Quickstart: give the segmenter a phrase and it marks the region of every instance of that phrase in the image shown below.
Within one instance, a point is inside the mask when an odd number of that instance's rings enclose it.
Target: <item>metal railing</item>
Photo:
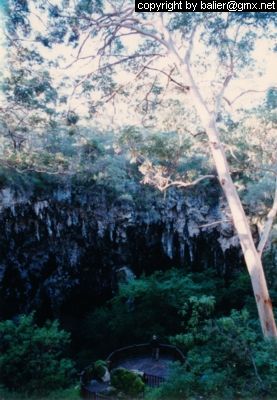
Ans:
[[[152,347],[148,342],[143,344],[139,344],[123,347],[118,349],[114,351],[108,356],[106,360],[108,364],[110,370],[117,367],[120,363],[122,361],[129,357],[144,356],[148,354],[151,355],[152,353]],[[87,383],[83,381],[84,372],[80,374],[81,396],[83,399],[94,400],[116,400],[116,398],[112,396],[107,396],[100,393],[91,391],[92,390],[87,387]],[[175,346],[171,345],[163,344],[159,344],[160,354],[160,358],[164,355],[170,356],[173,360],[180,361],[182,364],[185,360],[185,357],[181,350]],[[144,372],[143,379],[146,385],[153,387],[159,387],[165,380],[165,378],[160,376],[148,374]]]
[[[143,377],[145,384],[153,388],[158,387],[163,383],[165,382],[165,378],[163,377],[158,376],[154,375],[147,374],[145,373]]]
[[[140,344],[123,347],[116,350],[109,355],[106,360],[109,363],[110,369],[114,368],[123,360],[129,357],[131,357],[150,354],[151,356],[152,348],[149,343],[143,343],[145,344]],[[178,361],[183,362],[185,361],[185,357],[181,350],[175,346],[166,344],[160,344],[159,346],[160,352],[160,356],[165,355],[171,356],[174,360]]]

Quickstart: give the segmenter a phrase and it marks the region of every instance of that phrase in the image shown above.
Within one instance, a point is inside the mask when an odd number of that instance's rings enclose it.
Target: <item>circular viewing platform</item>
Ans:
[[[144,344],[141,344],[124,347],[116,350],[109,355],[106,360],[110,371],[116,368],[124,368],[131,371],[136,371],[142,374],[144,382],[151,387],[157,387],[166,380],[170,372],[170,363],[176,361],[183,363],[185,360],[184,354],[175,346],[164,344],[159,344],[159,356],[157,360],[152,356],[152,346],[148,343]],[[90,399],[105,398],[101,395],[102,389],[103,391],[107,388],[107,384],[99,383],[93,381],[89,383],[82,382],[81,378],[82,393],[82,397]]]
[[[140,344],[138,345],[128,346],[117,350],[111,353],[107,359],[111,369],[122,367],[131,370],[136,370],[146,373],[144,374],[154,375],[165,379],[169,373],[169,364],[174,361],[184,362],[185,358],[182,352],[177,347],[160,343],[159,347],[160,351],[158,360],[155,360],[152,356],[152,348],[150,344]]]

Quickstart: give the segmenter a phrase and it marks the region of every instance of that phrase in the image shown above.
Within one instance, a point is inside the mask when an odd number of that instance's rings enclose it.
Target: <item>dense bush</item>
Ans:
[[[212,315],[215,317],[229,314],[232,308],[240,308],[244,303],[253,313],[255,318],[256,312],[253,296],[249,294],[251,289],[249,278],[245,273],[237,274],[234,280],[226,283],[223,278],[218,277],[214,271],[208,270],[204,273],[187,273],[182,269],[172,269],[164,272],[157,272],[149,276],[143,276],[119,287],[119,291],[110,302],[94,311],[90,312],[84,320],[78,332],[78,338],[82,338],[81,346],[85,348],[85,352],[79,355],[83,365],[87,365],[91,360],[84,357],[105,357],[116,348],[130,344],[149,341],[153,334],[158,334],[161,339],[167,341],[168,336],[183,333],[188,323],[193,302],[188,299],[202,295],[209,296],[214,295]],[[186,306],[188,312],[183,312]],[[205,297],[201,300],[205,303]],[[194,308],[199,306],[195,303]],[[203,314],[200,315],[203,321]]]
[[[149,399],[175,399],[194,398],[194,396],[202,396],[206,399],[235,399],[242,398],[253,399],[268,398],[272,399],[277,397],[277,347],[275,343],[269,341],[265,342],[262,338],[259,327],[249,319],[248,311],[232,311],[231,316],[214,319],[208,318],[209,310],[212,311],[212,304],[211,299],[193,298],[193,304],[188,304],[183,313],[191,315],[185,329],[185,333],[172,338],[172,342],[187,350],[187,357],[185,365],[178,365],[173,368],[170,379],[162,387],[149,393]]]
[[[104,377],[105,374],[107,370],[107,363],[103,360],[98,360],[93,363],[93,364],[89,366],[85,369],[83,374],[82,379],[84,383],[88,383],[93,379],[99,380]]]
[[[144,390],[144,384],[141,378],[136,374],[126,369],[122,368],[116,368],[112,373],[111,378],[111,382],[112,386],[116,388],[119,392],[123,392],[125,394],[129,396],[137,396],[143,392]]]
[[[63,358],[63,354],[65,347],[69,342],[69,333],[59,329],[57,321],[45,324],[43,327],[38,327],[34,322],[33,314],[26,316],[20,316],[16,322],[9,320],[0,323],[0,381],[5,387],[19,391],[31,393],[44,393],[67,386],[70,382],[70,378],[73,372],[73,364],[69,359]]]
[[[87,342],[87,350],[92,347],[94,356],[99,351],[98,357],[106,356],[108,352],[125,345],[149,341],[153,334],[158,334],[162,340],[167,340],[167,336],[182,332],[181,322],[184,320],[179,311],[190,296],[197,295],[201,293],[217,293],[217,286],[221,283],[217,278],[207,279],[213,273],[200,274],[185,274],[183,270],[174,269],[164,272],[157,272],[150,276],[134,280],[120,286],[118,294],[104,307],[100,308],[89,314],[83,323],[82,328],[84,339],[82,345]]]
[[[105,375],[107,368],[107,363],[105,361],[101,360],[97,360],[94,364],[94,369],[96,378],[100,379]]]

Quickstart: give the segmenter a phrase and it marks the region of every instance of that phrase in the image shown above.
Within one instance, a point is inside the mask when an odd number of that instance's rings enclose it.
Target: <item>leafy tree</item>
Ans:
[[[28,41],[32,41],[31,34],[32,30],[28,20],[29,12],[29,6],[27,1],[15,1],[11,2],[7,1],[5,13],[6,19],[6,30],[5,30],[7,53],[6,68],[1,84],[3,92],[3,102],[1,106],[1,118],[0,120],[1,132],[6,140],[5,146],[5,150],[9,149],[9,144],[11,144],[10,151],[17,152],[24,149],[29,151],[37,137],[42,134],[43,129],[48,128],[53,121],[56,113],[55,108],[57,101],[57,91],[53,88],[52,80],[44,60],[39,51],[32,46],[28,47]]]
[[[31,393],[46,393],[54,389],[60,388],[68,385],[73,372],[73,364],[71,360],[63,357],[65,348],[69,342],[69,333],[59,329],[57,321],[47,323],[44,327],[39,327],[35,324],[33,314],[26,316],[20,316],[16,322],[9,320],[0,323],[0,370],[1,382],[5,387],[19,391]]]
[[[28,1],[15,1],[4,1],[4,18],[5,24],[4,28],[6,52],[5,69],[1,78],[1,101],[0,130],[1,134],[0,141],[0,153],[1,163],[10,169],[22,172],[29,171],[44,172],[50,174],[61,173],[69,169],[69,164],[63,154],[62,146],[53,149],[52,135],[56,135],[56,142],[62,140],[66,144],[68,134],[72,131],[78,120],[78,116],[75,112],[65,113],[61,106],[63,99],[60,87],[58,88],[49,69],[49,64],[41,49],[35,46],[41,42],[32,29],[29,18],[32,13]]]

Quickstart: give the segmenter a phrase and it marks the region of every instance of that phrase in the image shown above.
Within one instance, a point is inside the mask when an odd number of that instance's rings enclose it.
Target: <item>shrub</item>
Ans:
[[[94,374],[97,379],[101,379],[105,374],[107,369],[107,363],[105,361],[101,360],[97,360],[94,364]]]
[[[181,269],[172,269],[164,272],[160,271],[148,276],[141,277],[120,285],[118,292],[109,303],[102,307],[90,312],[84,320],[81,329],[83,336],[82,346],[86,348],[85,356],[87,357],[89,349],[93,349],[92,357],[101,357],[117,348],[131,344],[149,341],[153,334],[158,334],[161,340],[167,340],[168,335],[174,335],[183,331],[182,322],[186,327],[194,309],[199,308],[201,321],[205,313],[210,313],[212,299],[204,297],[199,305],[193,303],[193,297],[213,293],[216,301],[219,291],[217,287],[222,283],[220,279],[216,278],[211,270],[204,273],[187,274]],[[182,307],[189,302],[186,316]],[[90,361],[86,358],[83,365]],[[87,345],[84,346],[84,339]]]
[[[17,322],[9,320],[0,323],[0,381],[7,388],[29,393],[46,393],[58,388],[59,389],[68,385],[73,371],[73,364],[70,359],[63,358],[63,354],[65,347],[69,342],[69,333],[59,329],[57,320],[42,327],[38,327],[34,322],[33,313],[32,315],[19,317]]]
[[[200,310],[203,310],[203,296],[198,299],[194,298],[191,314],[184,334],[175,336],[171,341],[184,349],[188,350],[186,364],[173,370],[170,380],[158,391],[152,393],[150,398],[164,399],[162,398],[182,399],[186,396],[200,396],[216,399],[256,398],[254,399],[267,398],[272,399],[277,397],[277,362],[277,347],[275,342],[264,341],[258,326],[249,319],[249,314],[246,310],[238,311],[232,311],[229,316],[215,319],[205,319],[207,315],[200,318]],[[189,382],[186,386],[185,382]]]
[[[84,371],[83,377],[82,378],[84,383],[89,383],[92,379],[96,379],[98,380],[104,377],[105,374],[107,370],[107,364],[105,361],[101,360],[97,360],[91,365],[87,367]]]
[[[117,368],[119,369],[115,369],[112,373],[111,380],[112,387],[113,385],[117,390],[122,392],[127,395],[132,396],[136,396],[140,394],[144,391],[144,386],[145,386],[142,380],[139,376],[132,372],[123,368]]]

